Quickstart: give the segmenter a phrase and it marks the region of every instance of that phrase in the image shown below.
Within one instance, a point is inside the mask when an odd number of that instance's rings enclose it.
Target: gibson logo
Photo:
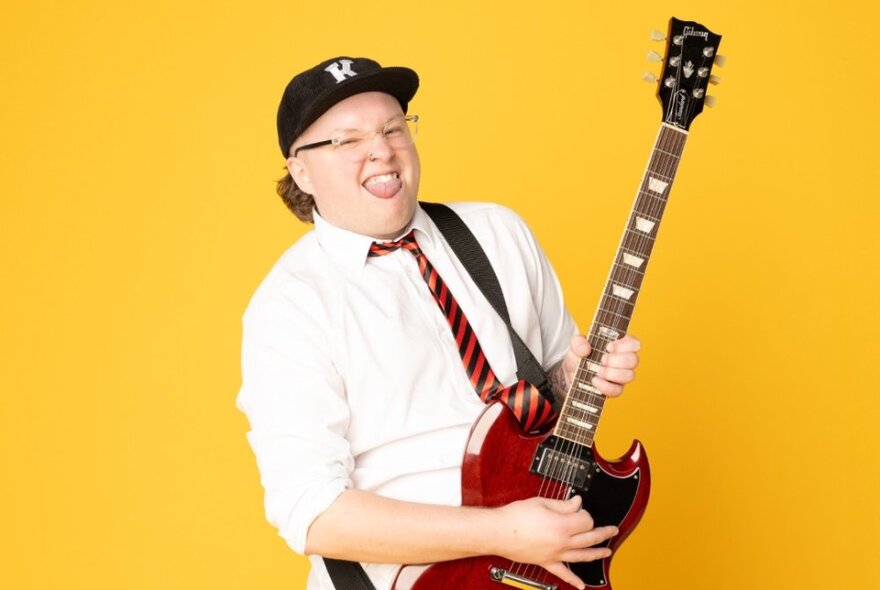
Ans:
[[[695,30],[694,26],[685,26],[684,28],[683,35],[685,38],[690,37],[695,37],[702,38],[708,42],[708,32]]]

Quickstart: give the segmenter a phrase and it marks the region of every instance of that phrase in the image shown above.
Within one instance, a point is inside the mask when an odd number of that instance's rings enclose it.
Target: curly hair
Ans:
[[[315,203],[313,196],[301,190],[297,185],[288,170],[285,176],[277,181],[276,190],[284,203],[294,214],[300,220],[307,223],[314,223],[313,214]]]

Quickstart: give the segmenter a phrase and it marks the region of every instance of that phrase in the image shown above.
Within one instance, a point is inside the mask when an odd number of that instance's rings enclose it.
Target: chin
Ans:
[[[399,236],[400,232],[405,228],[412,218],[415,212],[416,207],[416,203],[415,199],[398,201],[395,199],[394,207],[391,211],[387,211],[378,219],[374,225],[376,229],[381,229],[381,237],[389,239],[393,239]]]

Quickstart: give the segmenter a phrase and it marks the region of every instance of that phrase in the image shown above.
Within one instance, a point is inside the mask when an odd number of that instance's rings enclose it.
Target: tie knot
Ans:
[[[420,250],[414,236],[414,229],[408,233],[408,234],[396,241],[384,242],[375,242],[371,244],[369,254],[371,257],[387,255],[401,248],[409,251],[415,255],[420,254]]]

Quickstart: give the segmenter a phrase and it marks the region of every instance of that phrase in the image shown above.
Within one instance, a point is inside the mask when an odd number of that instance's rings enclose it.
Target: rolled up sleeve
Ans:
[[[247,415],[251,428],[247,438],[255,455],[265,493],[264,501],[267,518],[294,551],[304,555],[309,526],[345,490],[352,487],[351,473],[355,464],[346,437],[349,421],[349,411],[343,382],[332,362],[330,346],[320,319],[320,303],[298,294],[295,301],[287,294],[264,290],[256,293],[243,317],[242,365],[242,386],[237,399],[238,408]]]

